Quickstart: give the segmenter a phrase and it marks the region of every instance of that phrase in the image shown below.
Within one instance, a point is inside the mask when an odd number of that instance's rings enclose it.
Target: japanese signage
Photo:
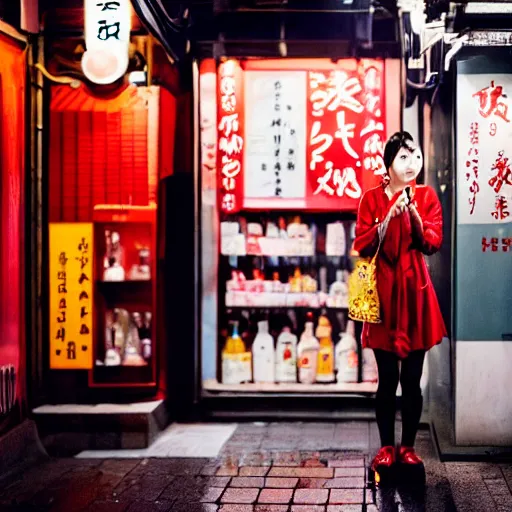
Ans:
[[[92,352],[93,330],[93,225],[89,223],[51,223],[49,232],[50,308],[50,369],[92,369],[93,356]]]
[[[229,60],[219,65],[217,85],[218,89],[218,146],[217,159],[219,172],[220,204],[222,211],[230,213],[236,212],[242,207],[243,187],[243,176],[242,169],[244,145],[243,128],[243,104],[242,71],[238,62],[234,60]]]
[[[354,61],[346,61],[343,69],[318,72],[310,71],[308,78],[308,102],[307,123],[309,140],[307,152],[308,176],[307,185],[308,207],[316,209],[343,209],[356,210],[363,191],[377,184],[385,170],[382,158],[385,132],[383,63],[378,61],[362,61],[359,65]]]
[[[512,75],[504,75],[472,74],[474,75],[458,75],[457,124],[458,131],[457,142],[458,224],[490,224],[511,222],[512,192],[512,153],[509,142],[512,135],[512,114],[509,110],[509,96],[512,92]]]
[[[86,51],[82,58],[82,69],[86,77],[92,82],[98,84],[111,84],[123,76],[128,68],[129,58],[129,49],[131,25],[131,5],[129,0],[104,1],[94,0],[85,0],[84,6],[85,18],[85,37]]]
[[[483,253],[488,251],[493,252],[499,252],[500,250],[503,252],[512,252],[512,237],[504,237],[500,238],[496,237],[482,237],[481,245]]]
[[[245,132],[246,140],[244,173],[245,177],[244,198],[275,198],[296,199],[305,197],[306,174],[305,119],[304,115],[306,106],[306,71],[246,71],[245,76],[245,111],[246,123]]]
[[[364,59],[360,61],[344,60],[326,69],[290,70],[249,70],[245,72],[244,91],[245,141],[243,167],[244,185],[243,207],[248,208],[286,208],[320,210],[356,210],[364,190],[377,185],[385,171],[382,157],[385,135],[384,62]]]
[[[200,100],[200,112],[201,150],[200,154],[201,160],[201,173],[203,194],[216,191],[217,177],[216,159],[217,153],[217,128],[216,124],[217,116],[217,106],[216,85],[217,79],[214,59],[209,59],[202,62],[200,68],[199,84]]]

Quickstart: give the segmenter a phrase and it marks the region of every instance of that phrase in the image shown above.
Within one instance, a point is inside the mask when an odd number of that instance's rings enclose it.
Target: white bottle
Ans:
[[[268,331],[268,321],[262,321],[258,323],[258,332],[256,336],[252,347],[253,361],[253,378],[254,382],[265,383],[273,383],[275,380],[274,371],[275,373],[275,361],[274,342],[272,337]]]
[[[313,322],[306,322],[304,331],[298,345],[298,350],[299,382],[306,384],[311,384],[315,383],[316,379],[318,359],[318,355],[320,344],[313,334],[313,330],[314,326]]]
[[[277,340],[276,353],[276,382],[297,382],[297,336],[291,333],[289,327],[284,327]]]
[[[362,372],[362,378],[363,382],[378,382],[378,373],[377,364],[373,350],[369,348],[364,348],[362,354],[363,361]]]
[[[354,323],[351,319],[347,325],[346,331],[340,334],[340,340],[336,346],[335,356],[336,360],[337,381],[340,383],[358,382],[358,366],[357,343],[355,336],[355,327]]]
[[[330,287],[328,301],[328,306],[336,308],[344,308],[348,306],[348,286],[344,279],[345,275],[341,269],[336,272],[336,280]]]

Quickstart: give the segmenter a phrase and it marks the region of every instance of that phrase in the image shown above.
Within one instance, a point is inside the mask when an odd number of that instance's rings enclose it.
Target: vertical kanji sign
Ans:
[[[85,22],[85,38],[86,50],[82,58],[82,69],[86,77],[92,82],[98,84],[110,84],[122,77],[126,72],[129,61],[129,50],[132,12],[130,0],[114,0],[110,1],[90,0],[85,0],[84,4]]]
[[[239,62],[235,60],[229,60],[219,65],[217,85],[218,95],[217,101],[218,107],[217,125],[218,133],[218,140],[217,163],[219,175],[220,205],[221,210],[227,213],[234,213],[240,210],[242,206],[243,190],[243,154],[244,150],[243,121],[243,75]]]
[[[504,74],[462,74],[458,77],[457,90],[457,150],[458,224],[492,224],[512,222],[511,212],[512,202],[512,150],[510,144],[512,136],[512,113],[510,109],[510,96],[512,92],[512,75]]]
[[[50,369],[91,369],[93,362],[93,223],[50,223],[49,240],[50,244],[49,259],[50,277],[49,281],[50,291]]]

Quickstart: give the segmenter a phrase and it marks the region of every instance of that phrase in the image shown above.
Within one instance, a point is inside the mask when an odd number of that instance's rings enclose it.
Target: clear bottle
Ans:
[[[343,270],[338,270],[336,273],[336,281],[331,284],[329,292],[328,304],[330,307],[341,308],[347,307],[348,303],[348,286],[344,279],[344,274]]]
[[[316,331],[316,336],[319,341],[318,364],[316,382],[329,383],[334,382],[335,378],[334,373],[334,346],[331,335],[332,329],[330,322],[326,315],[322,314],[319,319],[318,325]]]
[[[276,382],[297,382],[297,336],[291,333],[290,327],[284,327],[277,340],[276,353]]]
[[[299,382],[306,384],[311,384],[315,383],[317,374],[318,354],[320,346],[318,341],[313,334],[314,326],[311,316],[308,314],[308,320],[305,324],[304,332],[302,333],[300,341],[298,345],[298,352]]]
[[[245,353],[246,349],[243,341],[238,332],[238,321],[232,321],[232,333],[227,339],[222,352],[222,382],[225,384],[240,384],[242,381],[240,363],[241,354]]]
[[[254,382],[265,383],[271,383],[275,382],[275,360],[274,341],[272,337],[269,333],[269,328],[268,321],[260,321],[258,324],[258,331],[253,343],[252,349],[253,367],[253,378]]]
[[[369,348],[364,348],[362,352],[363,363],[362,368],[362,378],[363,382],[378,382],[378,373],[377,364],[373,350]]]
[[[340,383],[350,383],[358,381],[358,366],[357,343],[355,336],[355,326],[354,321],[350,320],[348,321],[346,331],[340,334],[340,339],[336,346],[336,363],[337,381]]]

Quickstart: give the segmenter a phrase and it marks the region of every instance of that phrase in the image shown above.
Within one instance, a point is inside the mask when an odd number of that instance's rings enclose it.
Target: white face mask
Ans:
[[[392,164],[390,171],[390,176],[392,180],[397,181],[402,184],[407,184],[414,181],[417,177],[421,170],[423,165],[423,158],[421,150],[417,147],[411,150],[401,147]]]

